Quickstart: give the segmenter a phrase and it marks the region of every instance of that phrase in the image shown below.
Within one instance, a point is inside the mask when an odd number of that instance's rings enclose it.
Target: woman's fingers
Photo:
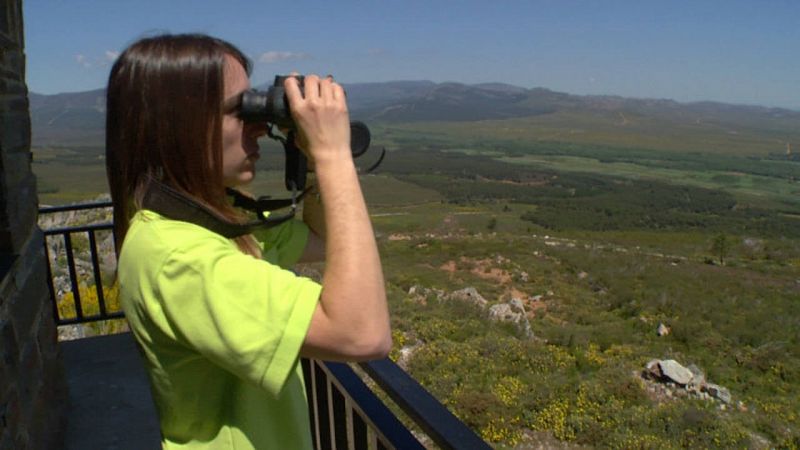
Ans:
[[[294,120],[297,125],[299,133],[303,140],[305,149],[314,160],[319,161],[321,157],[324,160],[345,158],[352,155],[349,150],[350,140],[350,132],[348,112],[343,89],[329,77],[321,79],[315,75],[309,75],[304,78],[302,95],[296,79],[288,79],[284,84]]]
[[[294,104],[303,100],[307,102],[314,102],[318,100],[325,102],[332,99],[335,102],[345,98],[343,87],[334,81],[332,75],[328,75],[324,78],[320,78],[314,74],[305,76],[302,88],[302,96],[298,98],[299,90],[299,81],[294,77],[295,73],[292,73],[293,76],[287,79],[284,83],[287,95]],[[294,91],[294,89],[290,88],[289,83],[298,86],[298,90],[290,95],[290,89]]]
[[[289,77],[284,80],[284,87],[286,95],[289,100],[290,104],[296,104],[301,102],[303,97],[300,90],[299,81],[294,77]]]
[[[304,92],[306,100],[314,100],[320,98],[320,81],[318,76],[312,74],[304,77]]]

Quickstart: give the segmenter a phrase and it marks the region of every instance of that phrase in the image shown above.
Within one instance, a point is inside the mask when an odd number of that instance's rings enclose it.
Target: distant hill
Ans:
[[[800,112],[777,108],[708,102],[682,103],[664,99],[641,99],[612,96],[582,96],[552,91],[544,88],[528,89],[500,83],[468,85],[457,83],[435,83],[428,81],[397,81],[391,82],[350,84],[346,86],[352,117],[374,123],[455,122],[498,120],[541,116],[564,122],[563,127],[568,128],[576,115],[583,119],[613,116],[618,125],[625,125],[630,118],[646,119],[648,123],[667,128],[675,124],[716,131],[731,129],[761,130],[795,138],[800,128]],[[30,105],[34,145],[102,145],[105,114],[105,93],[103,89],[92,91],[51,95],[30,94]]]
[[[29,94],[33,141],[34,145],[52,144],[75,145],[102,145],[104,141],[105,107],[105,88],[89,91],[51,95]]]

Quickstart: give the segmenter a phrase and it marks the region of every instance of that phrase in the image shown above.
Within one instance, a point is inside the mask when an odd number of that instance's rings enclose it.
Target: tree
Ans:
[[[721,265],[725,264],[724,258],[728,255],[730,248],[730,241],[725,233],[720,233],[714,237],[711,247],[711,251],[714,255],[718,257]]]
[[[492,217],[489,221],[487,225],[487,229],[490,231],[495,231],[497,225],[497,221],[496,217]]]

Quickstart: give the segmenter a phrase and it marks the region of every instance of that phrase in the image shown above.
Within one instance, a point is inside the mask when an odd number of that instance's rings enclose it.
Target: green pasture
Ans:
[[[399,145],[446,145],[454,143],[483,145],[492,142],[501,142],[505,145],[524,144],[539,142],[555,142],[630,148],[642,148],[679,153],[696,152],[722,155],[759,156],[784,153],[788,142],[795,148],[800,147],[800,132],[793,123],[779,119],[731,124],[722,124],[700,118],[659,118],[637,115],[621,115],[617,112],[579,112],[561,111],[556,113],[520,118],[471,122],[430,122],[382,125],[381,136],[385,141]]]
[[[742,202],[778,208],[791,208],[800,211],[800,179],[790,180],[750,174],[715,171],[698,171],[678,170],[641,165],[636,163],[604,162],[597,159],[565,156],[533,155],[529,156],[499,158],[502,161],[517,164],[523,164],[545,169],[567,172],[593,173],[632,179],[651,179],[681,185],[688,185],[711,189],[721,189],[736,195]]]
[[[72,164],[59,161],[40,163],[34,161],[32,168],[37,178],[37,185],[40,205],[57,205],[90,201],[95,200],[98,196],[108,192],[108,187],[104,163],[88,164]]]

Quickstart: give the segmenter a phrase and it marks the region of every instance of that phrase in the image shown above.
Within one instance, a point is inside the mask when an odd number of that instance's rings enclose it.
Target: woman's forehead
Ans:
[[[249,79],[245,70],[241,63],[237,59],[230,55],[225,55],[224,80],[225,98],[241,93],[249,88]]]

